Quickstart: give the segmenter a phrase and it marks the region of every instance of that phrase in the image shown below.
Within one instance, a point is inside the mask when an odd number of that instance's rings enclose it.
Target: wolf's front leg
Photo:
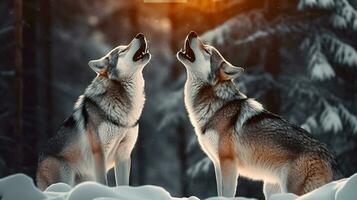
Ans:
[[[219,163],[220,162],[215,162],[213,161],[214,168],[215,172],[216,179],[217,191],[217,196],[222,196],[222,174],[221,167]]]
[[[263,192],[265,197],[265,200],[269,200],[270,198],[273,194],[281,193],[281,189],[279,184],[278,183],[274,183],[264,182],[263,188]]]
[[[119,185],[129,185],[129,181],[131,164],[131,159],[130,157],[138,136],[138,126],[135,127],[130,129],[125,135],[118,147],[115,159],[115,168],[114,166],[115,172],[116,183],[119,187]]]
[[[220,159],[221,172],[222,176],[222,193],[224,197],[233,197],[235,196],[238,178],[238,171],[237,164],[236,160],[228,159]]]
[[[116,184],[117,186],[124,185],[126,186],[129,185],[130,171],[131,165],[131,161],[130,157],[124,160],[120,160],[118,159],[115,163],[115,174]]]
[[[95,175],[96,181],[102,184],[107,185],[107,178],[106,174],[105,161],[103,152],[99,153],[99,152],[95,153],[94,152]]]
[[[107,181],[106,171],[105,164],[105,159],[103,149],[101,145],[101,144],[97,130],[93,128],[90,126],[88,126],[88,137],[94,161],[94,170],[95,180],[100,183],[108,186]]]

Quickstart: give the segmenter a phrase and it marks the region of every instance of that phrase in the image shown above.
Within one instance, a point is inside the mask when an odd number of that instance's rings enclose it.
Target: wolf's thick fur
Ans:
[[[264,109],[262,105],[253,99],[247,97],[241,93],[233,82],[243,72],[242,68],[233,66],[221,56],[219,52],[213,47],[202,43],[195,33],[191,32],[186,39],[184,49],[177,54],[178,58],[185,66],[187,70],[187,80],[185,86],[185,104],[200,144],[203,150],[213,162],[215,168],[218,196],[235,197],[238,174],[252,179],[264,181],[264,193],[267,200],[273,193],[288,192],[302,195],[334,179],[337,174],[336,163],[333,156],[328,150],[326,146],[315,139],[303,129],[284,120],[279,116],[273,114]]]
[[[102,183],[107,184],[106,174],[107,170],[114,166],[117,185],[129,185],[130,159],[130,155],[136,141],[138,134],[138,123],[144,104],[145,99],[144,94],[144,80],[142,74],[142,69],[149,61],[151,56],[147,51],[146,39],[142,34],[138,34],[128,46],[120,46],[114,49],[101,59],[90,61],[89,66],[99,74],[87,88],[82,96],[80,96],[74,107],[74,111],[70,117],[66,119],[55,136],[51,139],[40,156],[37,173],[37,184],[39,188],[43,190],[51,184],[58,182],[63,182],[73,185],[83,181],[90,180]]]

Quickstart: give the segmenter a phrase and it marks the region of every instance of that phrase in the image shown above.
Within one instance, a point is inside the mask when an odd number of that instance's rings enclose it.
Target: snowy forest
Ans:
[[[144,71],[146,99],[145,107],[140,122],[139,138],[132,154],[132,166],[130,184],[136,186],[147,184],[161,186],[175,196],[195,196],[203,198],[217,195],[213,165],[200,148],[193,128],[188,118],[183,99],[183,88],[186,78],[186,71],[175,55],[180,49],[186,36],[191,30],[196,31],[206,43],[215,46],[232,64],[245,68],[245,74],[235,82],[247,96],[257,99],[267,109],[304,128],[334,151],[343,174],[348,177],[357,171],[357,0],[184,0],[180,1],[120,0],[1,0],[0,6],[0,177],[21,172],[34,178],[37,166],[38,155],[45,142],[54,134],[65,118],[71,114],[74,103],[95,76],[94,72],[88,67],[88,60],[99,58],[118,45],[128,44],[137,33],[144,33],[147,38],[152,60]],[[237,195],[263,199],[262,183],[239,177]],[[108,174],[110,184],[114,184],[113,171]]]

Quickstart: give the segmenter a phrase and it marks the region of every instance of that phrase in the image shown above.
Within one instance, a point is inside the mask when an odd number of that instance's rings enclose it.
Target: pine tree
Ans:
[[[306,10],[311,7],[326,10],[329,14],[329,20],[321,30],[317,30],[305,38],[302,47],[307,53],[308,69],[312,78],[316,81],[336,81],[337,78],[346,81],[337,71],[341,67],[349,67],[356,71],[357,69],[357,52],[355,48],[349,44],[348,38],[343,34],[337,35],[338,31],[349,32],[353,32],[357,31],[357,12],[347,0],[323,0],[319,1],[307,0],[300,0],[299,9]],[[345,129],[343,124],[352,128],[347,132],[357,134],[356,129],[357,128],[356,117],[353,113],[353,108],[345,100],[338,96],[331,94],[327,95],[321,93],[321,90],[316,90],[315,95],[320,97],[322,111],[319,119],[315,119],[311,116],[304,126],[308,129],[322,129],[324,133],[330,131],[337,133]],[[346,87],[350,83],[345,82],[341,87]],[[311,120],[319,122],[311,125]]]

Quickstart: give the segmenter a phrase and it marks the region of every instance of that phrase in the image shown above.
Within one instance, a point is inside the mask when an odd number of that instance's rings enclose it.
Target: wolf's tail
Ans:
[[[341,170],[339,165],[335,159],[331,162],[331,167],[333,171],[333,180],[337,180],[341,179],[345,177]]]

